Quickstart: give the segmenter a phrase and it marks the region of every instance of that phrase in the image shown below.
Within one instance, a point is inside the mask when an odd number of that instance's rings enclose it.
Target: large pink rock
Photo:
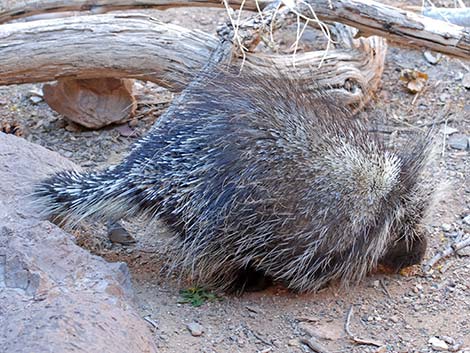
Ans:
[[[129,79],[104,78],[90,79],[77,79],[67,78],[65,79],[59,79],[56,83],[50,84],[45,84],[43,87],[44,99],[52,109],[63,115],[66,119],[91,129],[97,129],[112,124],[119,124],[131,120],[134,116],[137,104],[132,92],[133,80]]]
[[[78,168],[74,164],[55,153],[17,137],[0,133],[0,345],[2,353],[81,352],[131,353],[146,352],[157,352],[149,328],[136,312],[133,301],[133,293],[127,266],[123,263],[109,263],[76,245],[72,236],[51,223],[40,218],[28,195],[36,182],[53,171],[68,168]]]

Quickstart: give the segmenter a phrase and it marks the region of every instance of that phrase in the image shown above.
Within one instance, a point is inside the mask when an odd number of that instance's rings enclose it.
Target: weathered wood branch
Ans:
[[[470,8],[454,8],[432,7],[426,7],[418,6],[406,5],[400,7],[405,10],[421,14],[425,16],[464,27],[470,27]]]
[[[295,9],[307,18],[313,18],[312,9],[318,18],[325,21],[343,23],[359,29],[361,35],[378,35],[383,37],[408,46],[431,49],[439,52],[464,58],[470,58],[470,30],[441,21],[389,6],[370,0],[305,0],[296,3]],[[98,0],[91,2],[87,0],[67,0],[63,1],[51,0],[25,0],[27,1],[7,2],[0,7],[0,23],[14,19],[52,11],[90,10],[95,13],[133,8],[157,8],[162,9],[180,6],[221,6],[221,2],[216,0]],[[238,9],[242,1],[246,10],[256,10],[256,0],[231,0],[228,2]],[[269,2],[265,0],[258,0],[261,8],[265,7]]]
[[[191,31],[182,27],[167,24],[144,15],[94,15],[58,19],[6,24],[0,26],[0,84],[13,84],[49,81],[64,77],[85,78],[111,77],[118,78],[134,78],[151,81],[174,91],[181,91],[203,66],[219,43],[218,39],[199,31]],[[341,49],[329,51],[325,57],[323,52],[297,54],[294,68],[305,75],[305,79],[312,80],[312,76],[335,94],[341,94],[342,100],[357,104],[366,99],[368,90],[380,76],[385,52],[385,43],[382,39],[362,39],[350,50]],[[293,57],[280,55],[262,56],[250,53],[245,64],[247,69],[261,70],[273,75],[272,64],[281,70],[286,70],[293,65]],[[318,70],[319,63],[323,59],[323,66]]]
[[[439,20],[452,23],[464,27],[470,27],[470,8],[440,8],[433,7],[429,8],[425,8],[423,11],[423,15]]]
[[[134,78],[156,82],[164,87],[177,91],[181,90],[188,83],[189,75],[196,72],[203,66],[218,43],[218,38],[199,31],[192,31],[179,26],[167,24],[144,15],[93,15],[58,19],[6,24],[0,26],[0,84],[15,84],[51,81],[61,77],[90,78],[106,77],[123,78]]]
[[[154,9],[163,10],[175,7],[223,7],[222,0],[96,0],[92,1],[88,0],[24,0],[22,1],[12,1],[0,2],[0,23],[8,22],[16,19],[34,16],[39,14],[55,12],[63,13],[79,11],[89,11],[95,14],[101,14],[107,12],[118,10],[137,9]],[[260,9],[262,9],[271,2],[270,0],[251,0],[244,2],[244,10],[257,11],[256,1]],[[243,0],[228,0],[229,4],[235,8],[239,8]]]
[[[360,31],[359,35],[378,35],[404,45],[420,48],[426,48],[446,54],[464,58],[470,59],[470,30],[462,27],[388,6],[372,0],[305,0],[298,3],[295,9],[307,18],[313,18],[312,9],[320,19],[330,22],[339,22],[356,28]]]

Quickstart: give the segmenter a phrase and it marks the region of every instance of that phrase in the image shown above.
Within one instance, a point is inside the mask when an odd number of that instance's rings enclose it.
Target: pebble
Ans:
[[[465,257],[469,257],[470,255],[470,246],[469,248],[468,246],[458,250],[457,253],[460,256]]]
[[[398,316],[394,316],[396,315],[392,316],[391,315],[390,319],[392,322],[397,323],[399,322],[399,320]]]
[[[438,63],[442,56],[440,53],[433,53],[430,51],[425,51],[423,54],[425,58],[429,63],[434,65]]]
[[[43,97],[43,93],[42,89],[32,89],[27,92],[28,96],[34,96],[42,98]]]
[[[204,329],[201,325],[196,322],[192,322],[188,324],[187,323],[187,328],[191,334],[192,336],[197,337],[202,335],[204,331]]]
[[[448,143],[451,148],[459,150],[465,150],[469,148],[469,139],[466,135],[460,134],[455,134],[451,136],[450,136],[448,140]]]
[[[458,132],[458,129],[452,127],[446,126],[442,129],[441,128],[441,132],[445,135],[449,136]]]
[[[288,346],[294,347],[298,347],[300,346],[299,341],[298,339],[290,339],[288,342]]]
[[[451,231],[452,227],[450,224],[444,223],[441,225],[441,229],[445,232],[447,232]]]
[[[447,351],[449,348],[448,344],[445,341],[433,336],[432,338],[431,336],[428,342],[434,350],[439,351]]]
[[[466,73],[463,77],[462,79],[462,83],[465,88],[470,89],[470,73]]]
[[[443,340],[447,343],[451,345],[454,345],[456,343],[454,339],[452,337],[446,336],[440,336],[442,339]]]
[[[30,99],[29,100],[34,104],[36,104],[44,100],[42,99],[44,98],[37,96],[32,96],[28,98]]]
[[[463,222],[468,225],[470,225],[470,214],[469,214],[463,218]]]

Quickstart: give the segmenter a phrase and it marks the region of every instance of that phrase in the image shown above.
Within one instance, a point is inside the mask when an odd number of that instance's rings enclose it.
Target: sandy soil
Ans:
[[[433,352],[429,340],[435,336],[447,342],[449,351],[470,352],[470,251],[464,251],[459,255],[442,260],[430,275],[424,275],[418,266],[409,276],[376,274],[368,277],[359,285],[345,290],[333,285],[316,294],[296,295],[277,285],[264,291],[236,296],[222,295],[219,300],[208,302],[199,307],[179,303],[181,290],[188,286],[164,275],[164,253],[159,235],[166,232],[160,228],[143,231],[143,225],[133,222],[125,225],[139,241],[136,245],[126,247],[108,242],[102,225],[84,225],[77,233],[78,241],[91,250],[111,260],[127,262],[132,270],[134,285],[142,317],[150,318],[154,325],[148,324],[162,353],[203,352],[312,352],[302,341],[312,336],[331,352]],[[469,72],[470,63],[444,57],[435,65],[430,64],[420,51],[391,47],[388,52],[382,87],[374,100],[358,117],[368,120],[386,139],[398,144],[405,143],[410,132],[416,129],[426,130],[436,120],[440,129],[457,129],[451,137],[440,133],[438,162],[429,175],[449,184],[445,198],[438,205],[427,222],[430,237],[429,258],[450,243],[470,234],[470,208],[470,156],[468,150],[459,150],[449,146],[449,140],[462,135],[470,137],[470,91],[462,86],[462,77]],[[139,120],[133,137],[122,136],[123,127],[112,127],[99,131],[85,131],[65,122],[43,102],[33,103],[30,98],[32,89],[40,89],[40,85],[29,85],[0,87],[0,121],[17,121],[24,131],[25,138],[55,150],[85,167],[102,167],[119,161],[139,134],[143,134],[166,106],[172,95],[152,85],[141,83],[137,92],[148,99],[139,105],[139,111],[144,118]],[[211,32],[224,17],[220,10],[179,9],[154,14],[170,22]],[[419,69],[429,75],[426,89],[416,97],[408,92],[399,78],[401,69]],[[350,307],[354,310],[350,318],[350,330],[358,337],[381,342],[379,346],[355,344],[343,329]],[[186,326],[191,323],[199,323],[204,332],[199,336],[193,336]],[[287,43],[292,38],[287,33],[280,39]],[[307,41],[304,48],[312,44]]]

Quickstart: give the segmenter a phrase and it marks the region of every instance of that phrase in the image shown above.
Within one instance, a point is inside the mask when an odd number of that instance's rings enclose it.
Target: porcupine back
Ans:
[[[432,192],[423,185],[422,173],[429,153],[430,139],[422,138],[406,150],[395,152],[389,151],[367,131],[367,127],[338,108],[339,104],[319,90],[313,90],[301,80],[286,78],[272,80],[256,75],[236,75],[220,72],[187,89],[184,101],[178,99],[155,124],[146,136],[136,143],[129,155],[121,164],[100,172],[62,172],[41,183],[36,193],[50,213],[65,219],[80,220],[86,217],[109,219],[145,214],[152,219],[159,217],[175,231],[179,256],[175,260],[180,267],[190,273],[196,282],[210,288],[227,289],[235,284],[241,271],[252,269],[285,283],[288,287],[301,291],[315,291],[333,278],[346,283],[358,281],[381,260],[398,268],[420,261],[425,247],[425,237],[420,223],[429,206]]]

